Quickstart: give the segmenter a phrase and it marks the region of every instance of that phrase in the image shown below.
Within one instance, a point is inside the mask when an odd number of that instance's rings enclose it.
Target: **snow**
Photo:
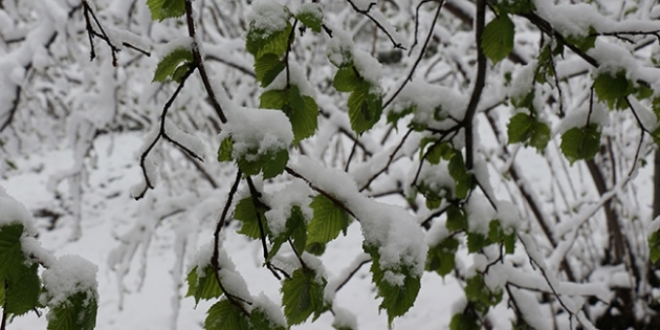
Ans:
[[[258,0],[251,5],[252,11],[248,16],[248,20],[253,28],[261,32],[265,36],[269,35],[275,32],[280,31],[285,29],[288,22],[289,14],[285,7],[272,0]]]
[[[265,312],[268,317],[270,321],[275,323],[275,325],[287,328],[287,324],[283,314],[282,310],[279,305],[275,303],[265,294],[262,291],[258,296],[253,298],[252,303],[252,308],[255,309],[259,308]]]
[[[293,134],[289,120],[282,111],[263,109],[241,108],[225,108],[225,113],[228,119],[228,123],[223,126],[223,131],[219,136],[220,142],[227,137],[231,136],[233,143],[232,158],[237,159],[251,149],[256,148],[259,154],[285,149],[290,145],[293,140]]]
[[[4,188],[0,184],[0,211],[0,227],[13,224],[22,224],[24,229],[24,233],[30,236],[36,236],[38,232],[34,226],[32,216],[27,211],[23,205],[15,199],[8,195]]]
[[[311,202],[311,191],[308,186],[301,180],[294,180],[282,189],[274,193],[266,200],[266,204],[271,205],[271,209],[264,214],[268,220],[268,226],[274,236],[278,236],[286,230],[286,223],[291,214],[292,208],[297,205],[301,210],[307,222],[313,217],[313,212],[309,205]]]
[[[358,329],[358,324],[356,316],[348,310],[344,308],[338,307],[333,307],[334,316],[335,316],[332,326],[338,329]]]
[[[57,261],[42,273],[42,278],[46,293],[42,294],[40,301],[42,304],[50,306],[57,306],[65,302],[70,297],[78,293],[86,293],[86,301],[89,302],[91,298],[98,302],[98,296],[97,291],[98,283],[96,279],[96,275],[98,271],[98,267],[84,258],[74,255],[66,255],[57,259]]]

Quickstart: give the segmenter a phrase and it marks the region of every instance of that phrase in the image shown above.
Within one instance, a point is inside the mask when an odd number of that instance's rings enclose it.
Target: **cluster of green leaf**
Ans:
[[[451,177],[454,181],[454,187],[447,187],[435,182],[427,182],[428,179],[422,179],[417,185],[418,190],[426,199],[426,204],[429,209],[436,209],[441,206],[443,199],[455,204],[467,198],[469,193],[476,185],[473,175],[468,171],[463,159],[462,153],[452,147],[450,143],[438,139],[434,137],[427,137],[420,140],[420,156],[433,165],[439,165],[442,161],[446,162],[447,169]]]
[[[455,314],[450,321],[450,330],[459,330],[472,329],[476,330],[481,329],[481,322],[490,308],[499,304],[502,299],[503,295],[501,290],[494,291],[486,286],[482,275],[478,274],[466,279],[466,285],[464,289],[468,302],[462,313]]]
[[[39,302],[39,298],[42,293],[48,296],[48,289],[43,286],[38,271],[39,264],[24,254],[21,244],[21,237],[25,235],[23,223],[11,223],[0,227],[0,306],[7,317],[20,316],[32,310],[36,310],[49,307],[48,330],[90,330],[94,328],[96,321],[97,303],[90,293],[83,291],[76,293],[55,305],[43,305]]]
[[[251,196],[241,199],[236,205],[233,218],[241,222],[239,233],[253,239],[267,239],[270,243],[269,253],[265,262],[269,262],[278,252],[283,244],[290,241],[296,253],[308,252],[320,255],[325,251],[325,245],[338,236],[343,231],[345,235],[350,221],[348,214],[327,197],[318,194],[309,205],[313,212],[313,219],[306,219],[300,207],[295,205],[291,209],[285,228],[282,232],[275,234],[269,228],[266,213],[269,209],[267,205]],[[329,308],[322,295],[327,281],[314,270],[304,265],[283,281],[281,291],[285,317],[290,326],[305,322],[312,314],[316,319]],[[275,322],[269,319],[264,311],[253,309],[246,315],[247,307],[238,302],[223,298],[210,309],[205,324],[205,329],[279,329]],[[187,280],[189,289],[186,296],[193,296],[198,303],[201,298],[207,300],[221,297],[223,293],[213,268],[210,264],[200,271],[196,266],[189,274]]]
[[[287,149],[271,150],[260,153],[258,146],[256,146],[248,149],[237,157],[236,162],[238,167],[245,176],[263,174],[263,178],[267,179],[275,177],[283,172],[289,159],[289,154]],[[222,141],[218,151],[218,161],[222,162],[231,161],[233,158],[233,147],[234,143],[230,135]]]

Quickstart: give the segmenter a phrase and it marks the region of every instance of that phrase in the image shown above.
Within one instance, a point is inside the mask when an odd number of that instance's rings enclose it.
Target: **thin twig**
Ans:
[[[408,75],[401,85],[389,99],[383,103],[383,109],[387,108],[403,89],[407,84],[408,82],[412,81],[412,77],[422,59],[423,56],[430,41],[432,35],[438,18],[444,2],[444,0],[441,0],[436,12],[423,46],[417,58],[408,74]]]

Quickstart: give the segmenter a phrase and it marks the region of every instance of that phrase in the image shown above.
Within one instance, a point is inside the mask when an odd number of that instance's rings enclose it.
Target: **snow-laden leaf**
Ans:
[[[506,14],[501,14],[486,25],[482,35],[482,48],[484,55],[490,59],[495,64],[505,58],[512,51],[514,43],[514,24]]]
[[[184,48],[177,48],[168,54],[159,62],[155,71],[153,81],[158,82],[163,82],[169,77],[173,77],[175,73],[178,69],[182,67],[187,68],[189,64],[193,62],[193,55],[190,49]]]
[[[193,296],[197,305],[201,299],[208,300],[214,298],[220,297],[223,293],[220,287],[213,269],[212,265],[207,265],[202,271],[203,276],[199,276],[197,266],[195,266],[187,276],[188,290],[186,297]]]
[[[299,206],[296,205],[292,207],[289,218],[286,221],[286,225],[285,230],[276,237],[272,237],[273,246],[269,252],[267,262],[271,260],[277,253],[282,245],[290,239],[292,242],[294,247],[298,253],[302,253],[305,249],[307,242],[307,222]]]
[[[348,99],[348,109],[350,122],[352,130],[359,134],[360,134],[372,128],[379,120],[382,114],[382,99],[381,95],[373,92],[371,87],[368,83],[364,82],[356,89],[351,94]]]
[[[300,268],[293,272],[291,278],[285,279],[281,289],[285,316],[289,325],[296,325],[304,322],[314,313],[318,317],[324,310],[323,292],[326,282],[324,278],[321,283],[316,281],[316,274],[313,270],[305,268]]]
[[[237,203],[234,213],[234,219],[241,221],[241,229],[237,232],[254,239],[257,239],[261,237],[261,233],[256,211],[252,197],[250,196],[244,198]],[[264,231],[267,231],[265,212],[267,211],[265,207],[260,205],[258,208],[259,215],[263,226]]]
[[[467,234],[467,242],[468,252],[471,253],[478,252],[483,248],[493,243],[487,238],[487,237],[479,233],[469,232]]]
[[[319,33],[322,29],[322,25],[323,15],[321,11],[316,12],[314,11],[303,11],[296,14],[296,18],[306,26],[310,28],[313,31]]]
[[[259,173],[263,173],[263,178],[267,179],[275,177],[283,172],[289,159],[289,155],[287,149],[277,150],[271,150],[260,154],[258,150],[254,148],[250,148],[243,154],[238,157],[237,161],[237,165],[244,175],[258,175]]]
[[[82,291],[74,294],[65,301],[56,306],[50,306],[50,310],[48,314],[48,330],[93,330],[96,324],[96,318],[98,306],[96,299],[90,292]]]
[[[317,128],[318,124],[317,118],[319,113],[317,104],[313,98],[309,96],[301,94],[297,85],[291,85],[288,89],[282,90],[270,90],[262,94],[260,98],[260,108],[275,109],[282,110],[288,118],[291,124],[294,135],[294,145],[304,139],[313,135]]]
[[[449,237],[438,244],[429,248],[427,255],[426,265],[425,269],[428,271],[434,271],[443,277],[448,274],[454,269],[455,263],[455,256],[459,243],[455,238]]]
[[[585,36],[579,36],[569,35],[565,36],[566,43],[571,44],[577,47],[581,51],[585,52],[594,47],[596,39],[598,34],[594,27],[590,25],[589,29],[589,33]]]
[[[597,153],[599,149],[601,133],[596,124],[591,124],[586,127],[575,127],[565,132],[562,136],[562,141],[560,146],[563,153],[572,165],[576,160],[585,160],[592,159]]]
[[[258,307],[251,310],[249,321],[250,321],[251,330],[286,330],[286,328],[278,324],[270,318],[268,312],[263,309]]]
[[[178,17],[185,15],[185,0],[147,0],[147,5],[151,12],[152,16],[152,20],[164,21],[164,19]]]
[[[376,248],[367,248],[373,260],[371,267],[372,277],[372,282],[377,286],[377,296],[384,298],[379,306],[380,310],[384,309],[387,313],[388,317],[388,322],[390,327],[394,318],[404,315],[413,305],[417,297],[421,285],[420,278],[412,274],[410,269],[406,266],[402,266],[398,269],[393,269],[383,270],[380,265],[379,258]]]
[[[488,238],[493,242],[498,242],[503,244],[505,248],[505,251],[508,255],[514,253],[516,240],[515,231],[507,234],[503,229],[499,220],[492,220],[489,224],[489,231]]]
[[[272,53],[267,53],[256,60],[254,64],[255,72],[257,80],[261,82],[261,87],[265,87],[269,85],[279,74],[286,66],[284,62],[280,60],[280,57]]]
[[[286,26],[283,30],[267,32],[261,29],[256,28],[254,24],[251,24],[247,34],[246,43],[246,50],[257,59],[258,59],[267,54],[272,54],[276,57],[279,58],[287,51],[289,38],[292,30],[292,25],[287,22]]]
[[[204,324],[204,330],[245,330],[250,329],[249,319],[243,312],[241,308],[233,304],[228,300],[223,298],[209,309]]]
[[[313,217],[310,221],[308,231],[309,231],[308,244],[313,243],[326,243],[331,241],[336,238],[342,231],[345,236],[349,223],[349,216],[345,210],[335,205],[329,198],[319,194],[313,200],[310,205],[313,211]]]

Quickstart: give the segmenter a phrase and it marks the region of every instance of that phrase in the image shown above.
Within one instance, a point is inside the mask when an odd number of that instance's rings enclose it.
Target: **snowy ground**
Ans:
[[[108,256],[119,244],[118,237],[127,232],[138,220],[135,215],[140,202],[134,201],[129,194],[130,187],[140,179],[134,151],[141,143],[141,138],[133,135],[100,138],[95,146],[98,156],[95,169],[91,172],[84,197],[82,213],[83,236],[78,240],[71,241],[75,221],[69,216],[63,216],[57,221],[53,230],[49,230],[50,222],[48,218],[36,218],[39,230],[39,239],[44,247],[56,255],[77,254],[95,263],[99,268],[98,278],[100,299],[97,326],[98,330],[115,329],[152,330],[161,329],[201,329],[209,303],[203,301],[195,310],[193,298],[182,298],[178,318],[174,319],[177,297],[185,295],[187,285],[178,283],[171,277],[175,267],[174,230],[184,219],[172,217],[160,224],[146,252],[146,272],[142,287],[139,274],[141,256],[139,251],[124,282],[125,288],[123,308],[120,308],[119,282],[116,273],[108,266]],[[7,179],[0,179],[0,185],[32,211],[45,207],[57,209],[58,204],[46,187],[50,176],[71,166],[73,158],[67,148],[42,155],[35,155],[28,159],[17,160],[18,170],[7,174]],[[444,281],[436,275],[428,274],[422,278],[422,287],[415,306],[403,317],[394,322],[394,329],[446,329],[451,315],[451,305],[462,293],[462,289],[450,275]],[[275,301],[280,301],[278,290],[280,286],[268,270],[260,267],[260,246],[229,230],[224,247],[246,280],[253,296],[262,291]],[[360,329],[387,329],[386,313],[378,314],[378,305],[367,265],[338,293],[338,305],[357,315]],[[356,224],[350,227],[348,236],[331,243],[323,260],[331,279],[348,266],[361,248],[361,233]],[[11,330],[46,329],[46,318],[30,313],[14,320],[7,327]],[[314,323],[298,326],[293,329],[331,329],[332,316],[327,313]],[[202,243],[207,242],[211,234],[209,230],[198,239]],[[61,183],[59,191],[68,191],[65,183]],[[504,321],[497,328],[507,328],[511,326]],[[510,313],[502,306],[496,313]],[[183,271],[188,272],[188,264]]]

